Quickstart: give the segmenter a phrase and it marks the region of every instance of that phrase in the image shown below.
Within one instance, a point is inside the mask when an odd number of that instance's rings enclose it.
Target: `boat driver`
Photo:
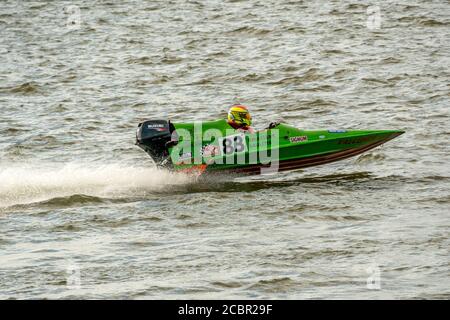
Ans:
[[[255,131],[251,126],[252,120],[251,116],[246,106],[239,104],[231,106],[228,113],[228,118],[227,123],[236,130],[237,130],[249,133],[254,133]]]

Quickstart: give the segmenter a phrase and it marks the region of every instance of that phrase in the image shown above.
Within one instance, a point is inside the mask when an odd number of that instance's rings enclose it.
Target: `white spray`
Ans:
[[[57,197],[64,197],[77,194],[100,197],[114,198],[141,195],[153,191],[158,191],[171,186],[191,183],[193,178],[183,174],[171,172],[150,167],[136,167],[120,164],[97,164],[69,163],[67,164],[43,164],[35,165],[13,164],[0,164],[0,208],[20,204],[25,204],[43,201]]]

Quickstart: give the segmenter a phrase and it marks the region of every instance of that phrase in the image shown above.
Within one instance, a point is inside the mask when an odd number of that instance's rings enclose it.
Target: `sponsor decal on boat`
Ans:
[[[181,172],[189,174],[199,175],[206,170],[207,166],[208,165],[202,164],[200,165],[195,165],[189,168],[182,169]]]
[[[366,142],[371,140],[371,137],[355,137],[353,138],[349,138],[343,139],[338,141],[338,144],[357,144]]]
[[[306,136],[297,136],[293,137],[290,137],[289,139],[291,143],[303,142],[308,140],[308,137]]]
[[[159,131],[165,131],[167,130],[164,124],[148,124],[147,127],[149,129]]]
[[[320,139],[324,139],[325,137],[325,135],[320,135],[319,137]]]
[[[219,138],[219,143],[222,154],[227,156],[236,153],[241,153],[246,151],[247,149],[245,135],[244,133],[238,133],[240,134],[226,136],[222,138]]]
[[[192,158],[192,153],[190,152],[186,153],[184,153],[180,155],[179,160],[182,161],[187,160]]]
[[[212,145],[205,145],[202,149],[202,151],[201,152],[204,157],[213,157],[220,154],[220,149],[218,146]]]
[[[340,129],[335,129],[333,130],[328,130],[329,133],[346,133],[347,131],[348,130]]]

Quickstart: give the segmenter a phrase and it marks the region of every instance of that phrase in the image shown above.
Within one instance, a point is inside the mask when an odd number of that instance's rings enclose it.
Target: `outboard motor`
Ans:
[[[150,155],[157,165],[166,165],[169,159],[169,154],[167,148],[167,143],[171,141],[171,134],[174,130],[174,128],[170,121],[162,120],[150,120],[139,123],[138,128],[136,134],[136,145],[137,145]]]

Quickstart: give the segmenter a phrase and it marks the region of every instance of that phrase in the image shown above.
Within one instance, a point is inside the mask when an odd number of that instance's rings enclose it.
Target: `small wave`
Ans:
[[[380,64],[396,64],[401,63],[401,60],[397,58],[393,57],[387,57],[389,58],[385,58],[380,61]]]
[[[296,91],[305,92],[326,92],[326,91],[330,92],[334,92],[336,89],[336,88],[330,85],[321,85],[319,86],[307,88],[296,88]],[[300,107],[299,110],[301,110]]]
[[[345,52],[341,50],[337,49],[326,49],[321,52],[322,54],[328,57],[329,56],[333,55],[344,54]]]
[[[299,76],[292,76],[269,82],[267,84],[273,85],[277,85],[284,84],[282,85],[291,84],[301,84],[306,82],[315,81],[319,80],[323,78],[323,75],[319,74],[317,68],[310,68],[310,69],[306,71],[303,75]]]
[[[7,128],[1,131],[0,131],[2,134],[9,135],[15,135],[21,133],[23,133],[25,131],[30,131],[30,130],[25,128],[21,128],[9,127],[11,128]]]
[[[239,282],[233,281],[215,281],[210,283],[212,284],[211,285],[223,288],[238,288],[243,286],[244,284]]]
[[[374,152],[362,155],[356,159],[356,163],[361,164],[376,162],[380,162],[386,159],[385,155],[378,153],[372,153]]]
[[[0,208],[36,203],[45,206],[69,206],[82,203],[96,203],[113,199],[119,199],[144,196],[150,192],[160,192],[175,185],[187,184],[192,182],[192,177],[184,174],[171,172],[155,168],[135,167],[118,164],[95,164],[70,163],[66,164],[34,164],[30,165],[0,164]]]
[[[416,298],[422,300],[449,300],[450,298],[450,292],[445,292],[441,293],[427,293],[418,295]]]
[[[420,19],[418,22],[419,25],[432,27],[447,26],[448,24],[447,22],[443,22],[432,19]]]
[[[165,83],[171,80],[171,77],[170,77],[166,75],[158,75],[153,79],[152,79],[150,83],[153,84],[158,84]]]
[[[160,62],[164,64],[175,64],[181,62],[183,59],[179,57],[164,56],[161,60]]]
[[[365,77],[361,79],[363,81],[373,83],[383,84],[387,84],[387,81],[381,79],[373,78],[367,78]]]
[[[434,197],[428,198],[424,200],[420,200],[419,202],[426,201],[426,202],[442,204],[450,204],[450,195],[445,196],[439,197]]]
[[[296,281],[289,277],[275,277],[277,278],[263,279],[262,279],[255,283],[249,286],[249,288],[256,290],[262,290],[268,292],[276,292],[281,290],[285,290],[298,284],[297,283]]]
[[[268,76],[266,74],[250,73],[243,76],[237,76],[236,79],[245,82],[256,82],[262,80]]]
[[[68,232],[66,231],[74,232],[81,231],[82,229],[81,227],[72,223],[68,223],[60,225],[51,228],[51,232]]]
[[[414,17],[406,16],[408,17],[403,17],[398,19],[398,21],[403,22],[410,23],[421,26],[430,27],[436,27],[447,26],[449,22],[444,22],[433,19],[431,19],[424,17]]]
[[[334,215],[329,215],[319,214],[321,215],[311,216],[304,216],[302,217],[304,221],[334,221],[338,222],[343,221],[366,221],[368,217],[362,217],[347,215],[340,215],[342,216]],[[348,208],[352,208],[349,205]]]
[[[105,198],[98,197],[79,194],[67,196],[61,197],[57,197],[46,200],[33,202],[32,203],[16,204],[11,205],[7,208],[16,211],[22,211],[28,208],[35,208],[35,207],[51,209],[52,208],[61,208],[77,206],[99,204],[109,202],[116,202],[117,200]],[[0,213],[3,207],[0,204]]]
[[[105,202],[105,199],[98,197],[79,194],[75,194],[77,195],[73,195],[65,197],[58,197],[37,203],[41,206],[46,206],[53,207],[51,206],[62,207],[69,207],[74,205],[77,204],[77,205],[82,204],[92,204],[101,203]]]
[[[273,31],[271,30],[265,29],[261,29],[253,27],[243,26],[245,27],[240,27],[236,29],[234,29],[228,32],[228,33],[233,34],[241,34],[260,35],[265,35]]]
[[[321,99],[313,99],[315,100],[305,102],[305,106],[313,107],[324,106],[335,106],[338,104],[334,101],[325,100]]]
[[[36,83],[28,82],[26,83],[20,84],[20,85],[9,88],[8,92],[9,91],[11,93],[15,93],[30,94],[35,93],[39,91],[39,87]]]
[[[282,277],[280,278],[275,278],[264,280],[260,280],[259,279],[258,284],[264,285],[271,284],[280,284],[291,283],[292,281],[292,279],[288,277]]]
[[[151,58],[147,56],[142,56],[144,57],[134,58],[130,58],[126,61],[128,64],[132,64],[149,65],[154,65],[155,63],[154,59]]]
[[[186,229],[184,228],[191,229],[204,228],[209,226],[211,224],[209,224],[205,222],[194,222],[190,223],[179,225],[176,227]]]
[[[426,176],[422,178],[421,177],[421,181],[429,182],[440,181],[446,181],[450,180],[450,178],[449,176],[431,175],[430,176]]]
[[[358,9],[362,10],[366,9],[367,6],[366,5],[361,3],[362,4],[356,3],[350,3],[352,4],[348,4],[346,8],[349,10],[354,10]]]

